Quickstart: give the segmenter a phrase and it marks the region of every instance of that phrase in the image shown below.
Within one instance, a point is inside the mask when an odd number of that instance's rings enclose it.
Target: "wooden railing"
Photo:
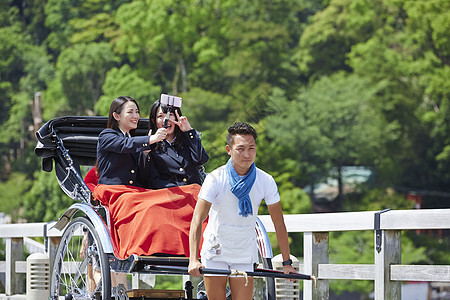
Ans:
[[[45,245],[44,250],[52,257],[53,257],[59,242],[62,232],[55,229],[51,229],[53,222],[49,223],[34,223],[12,224],[0,224],[0,239],[2,239],[5,245],[5,252],[6,260],[0,262],[0,272],[5,273],[5,294],[8,296],[16,294],[25,294],[24,280],[26,272],[26,267],[24,243],[26,238],[43,237],[45,241]]]
[[[328,279],[365,280],[373,280],[375,288],[375,300],[401,300],[401,281],[425,281],[450,282],[450,265],[401,265],[401,230],[428,229],[450,229],[450,209],[425,209],[421,210],[405,210],[378,212],[360,212],[290,215],[285,215],[285,220],[288,232],[304,232],[304,263],[302,272],[315,275],[318,279],[317,288],[314,288],[311,281],[305,281],[303,294],[305,300],[328,299],[329,292]],[[375,242],[374,257],[374,264],[365,265],[351,264],[329,264],[329,232],[338,231],[361,231],[364,230],[373,230]],[[269,216],[259,216],[268,232],[273,232],[274,228]],[[376,214],[379,218],[378,226],[379,230],[375,230],[375,225]],[[377,249],[377,234],[378,240],[379,249]]]
[[[442,229],[450,229],[450,209],[424,209],[422,210],[405,210],[374,212],[376,211],[317,214],[284,215],[288,232],[304,232],[304,256],[300,272],[315,275],[318,279],[316,288],[311,281],[304,281],[303,299],[308,300],[329,299],[328,279],[369,280],[373,280],[375,288],[375,300],[401,300],[401,281],[423,281],[450,282],[450,265],[401,265],[401,230]],[[33,223],[31,224],[14,224],[0,225],[0,238],[6,241],[6,261],[0,263],[0,272],[5,272],[6,276],[5,295],[24,294],[23,280],[26,269],[24,258],[23,241],[24,237],[46,237],[46,247],[50,257],[52,257],[59,241],[60,232],[45,223]],[[374,263],[366,265],[356,264],[329,264],[329,233],[336,231],[365,231],[374,230],[375,247],[374,252]],[[259,216],[268,232],[274,232],[274,228],[269,215]]]

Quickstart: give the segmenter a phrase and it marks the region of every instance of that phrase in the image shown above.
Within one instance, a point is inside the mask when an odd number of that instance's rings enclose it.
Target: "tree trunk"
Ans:
[[[182,91],[183,93],[187,92],[188,88],[187,87],[187,75],[186,68],[184,62],[184,61],[181,57],[180,59],[180,63],[181,75],[182,87]]]
[[[37,131],[42,125],[42,107],[41,92],[36,92],[32,104],[32,115],[33,119],[34,131]]]
[[[338,174],[337,180],[338,182],[338,194],[336,200],[336,207],[337,211],[341,211],[342,207],[343,198],[344,196],[343,185],[342,170],[342,166],[338,166],[337,170]]]

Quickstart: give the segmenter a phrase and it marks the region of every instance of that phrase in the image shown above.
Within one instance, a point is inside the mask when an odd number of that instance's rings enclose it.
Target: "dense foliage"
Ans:
[[[450,1],[366,0],[252,0],[183,0],[5,0],[0,3],[0,157],[0,211],[31,222],[55,220],[72,202],[59,188],[54,175],[40,171],[40,163],[33,153],[36,127],[54,117],[66,115],[106,115],[111,101],[120,94],[134,97],[140,104],[143,117],[147,117],[151,105],[161,92],[183,96],[183,111],[195,128],[203,133],[202,138],[211,158],[206,167],[208,172],[226,161],[225,144],[226,128],[235,121],[251,122],[259,131],[257,165],[274,176],[279,186],[285,213],[311,213],[316,201],[313,191],[318,184],[332,177],[338,181],[338,192],[333,210],[378,210],[386,207],[408,209],[414,204],[405,200],[405,194],[413,191],[422,196],[422,208],[450,207],[450,22]],[[349,194],[344,194],[343,169],[347,166],[363,166],[372,172],[371,180]],[[434,242],[413,237],[404,243],[410,247],[412,241],[418,250],[407,257],[410,262],[422,262],[449,263],[442,252],[429,250],[424,256],[424,247]],[[345,254],[366,238],[338,236],[337,261],[345,261]],[[36,92],[42,92],[42,105],[36,108],[33,101]],[[292,235],[292,248],[301,245],[301,237]],[[370,256],[361,255],[362,263],[370,263]],[[366,285],[353,287],[367,291]],[[39,121],[39,107],[43,120]]]

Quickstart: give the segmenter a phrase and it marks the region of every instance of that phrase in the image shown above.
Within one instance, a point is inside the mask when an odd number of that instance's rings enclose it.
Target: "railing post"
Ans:
[[[375,250],[375,300],[401,300],[401,281],[390,281],[390,266],[393,264],[401,264],[401,231],[397,230],[381,230],[381,240],[382,242],[380,251]],[[375,245],[376,243],[376,233],[375,235]]]
[[[15,267],[17,261],[24,261],[24,245],[23,238],[6,238],[6,259],[5,282],[5,294],[8,296],[16,294],[22,294],[25,292],[24,281],[24,274],[17,273]]]
[[[53,237],[49,237],[48,249],[47,254],[49,258],[49,262],[51,273],[53,270],[53,265],[57,248],[61,239],[61,237],[55,237],[51,236]]]
[[[318,264],[329,264],[329,232],[304,232],[304,273],[318,277]],[[328,280],[317,280],[317,289],[314,285],[312,281],[306,280],[308,281],[304,281],[303,298],[305,300],[329,300],[329,285]]]

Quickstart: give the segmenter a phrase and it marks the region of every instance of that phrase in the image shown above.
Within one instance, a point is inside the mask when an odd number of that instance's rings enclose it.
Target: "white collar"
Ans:
[[[128,135],[119,128],[119,129],[122,133],[124,136],[124,137],[128,137],[129,135],[128,133]]]

